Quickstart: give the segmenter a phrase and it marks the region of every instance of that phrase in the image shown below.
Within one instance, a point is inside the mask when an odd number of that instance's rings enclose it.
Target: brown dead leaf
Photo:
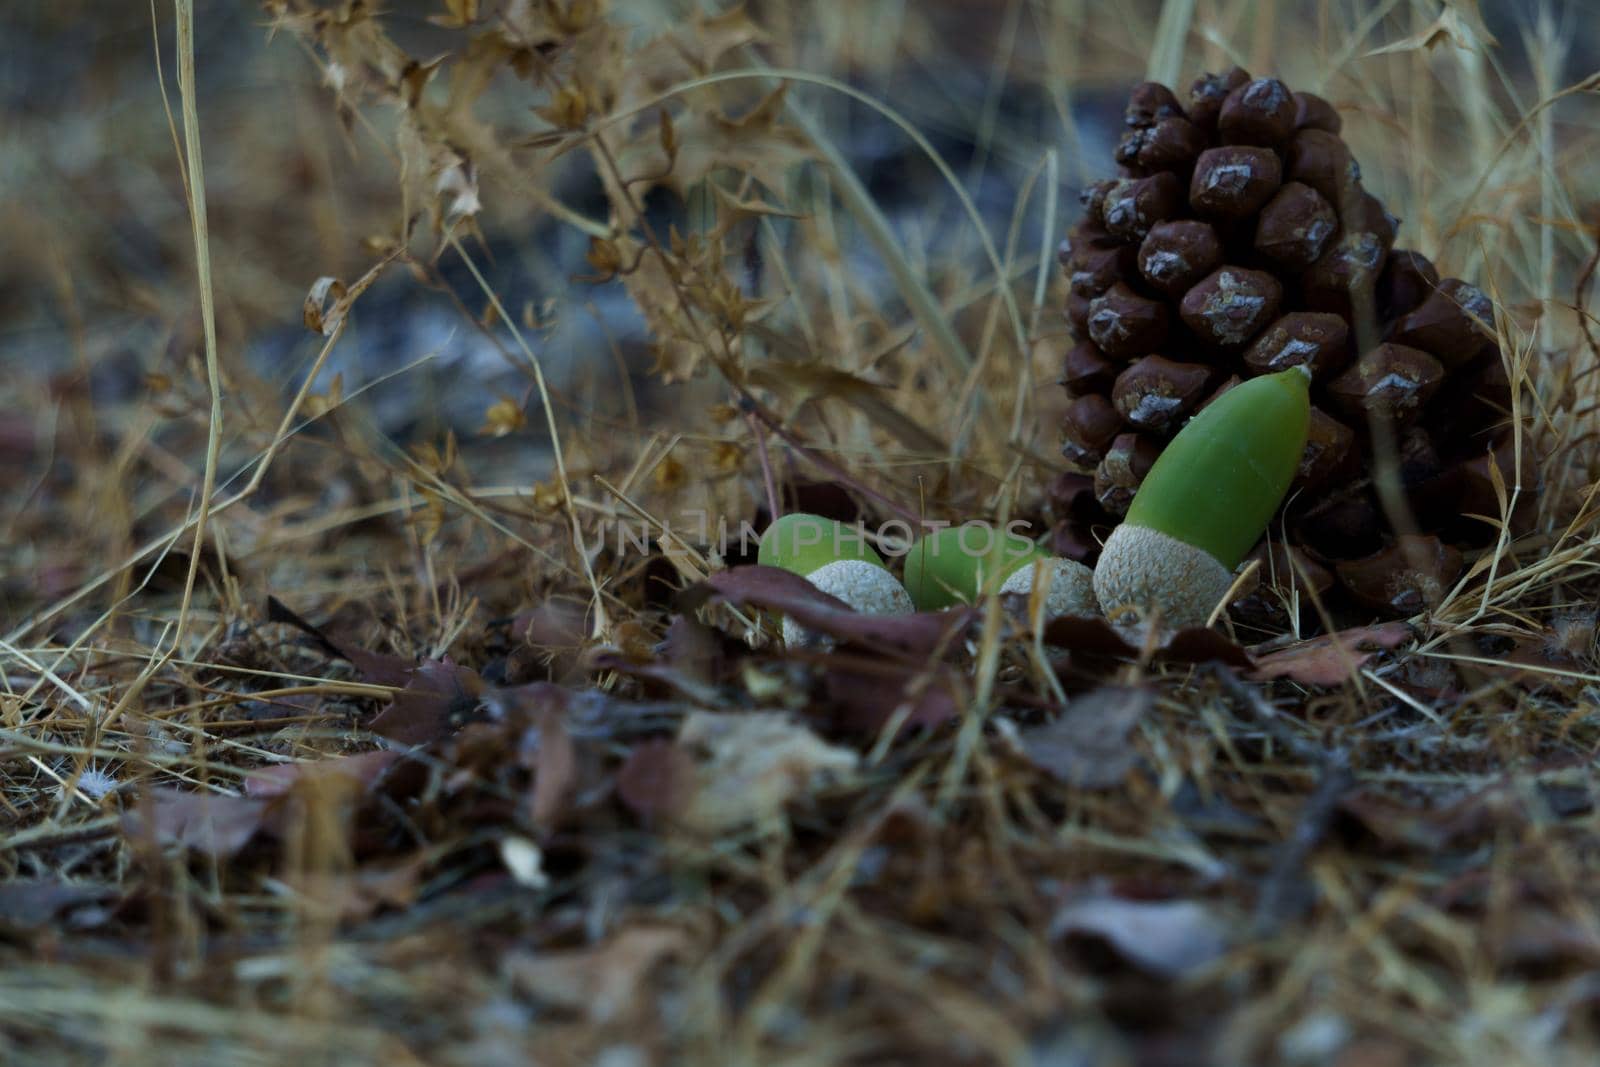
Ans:
[[[561,952],[515,952],[505,958],[505,973],[519,992],[560,1010],[584,1016],[598,1024],[629,1016],[653,971],[666,961],[687,956],[693,944],[687,931],[666,925],[637,925],[617,931],[605,942],[585,948]]]
[[[572,795],[578,784],[578,763],[575,745],[566,727],[561,707],[545,704],[536,713],[538,748],[534,763],[534,781],[530,805],[530,820],[533,826],[545,832],[554,829],[565,815]]]
[[[411,670],[409,679],[403,689],[391,697],[391,703],[370,722],[369,729],[374,733],[408,745],[425,744],[447,734],[460,716],[470,711],[478,704],[484,689],[483,682],[474,670],[454,664],[448,657],[442,660],[427,660]]]
[[[400,688],[406,685],[415,666],[413,661],[393,655],[371,652],[351,642],[330,635],[307,621],[274,596],[267,598],[267,620],[292,626],[307,634],[328,654],[348,660],[362,676],[363,680],[371,684]]]
[[[826,728],[843,732],[875,734],[899,715],[904,729],[931,728],[955,718],[966,701],[963,676],[948,664],[901,661],[836,654],[826,664],[825,682],[828,699]],[[901,712],[908,700],[911,704],[909,711]]]
[[[1092,657],[1137,658],[1142,650],[1129,642],[1125,632],[1099,616],[1062,616],[1048,622],[1042,635],[1046,644]],[[1156,660],[1194,664],[1217,662],[1240,668],[1251,668],[1255,663],[1244,649],[1217,631],[1201,627],[1190,627],[1162,635],[1162,640],[1152,651]]]
[[[866,646],[897,649],[913,656],[925,656],[941,646],[949,647],[957,633],[969,626],[975,613],[970,609],[888,616],[864,615],[851,610],[841,601],[822,592],[803,577],[780,568],[752,565],[721,571],[684,593],[680,601],[687,611],[714,597],[738,606],[751,606],[786,614],[806,628],[845,641],[853,641]]]
[[[1412,638],[1411,628],[1402,622],[1391,622],[1375,626],[1341,631],[1306,640],[1259,657],[1249,678],[1259,681],[1282,678],[1310,686],[1339,686],[1350,680],[1377,652],[1393,650]]]
[[[860,760],[855,751],[826,743],[809,730],[782,713],[764,712],[729,714],[701,711],[691,714],[681,726],[677,743],[697,757],[695,790],[675,821],[687,830],[710,836],[778,817],[789,803],[812,793],[821,783],[852,775]]]
[[[1020,732],[1019,739],[1022,752],[1033,764],[1070,786],[1087,789],[1108,789],[1120,784],[1139,756],[1128,737],[1154,703],[1154,692],[1144,687],[1105,686],[1073,699],[1065,712],[1049,723]]]
[[[57,922],[64,913],[88,904],[93,904],[116,897],[118,893],[116,887],[85,882],[53,880],[25,880],[0,883],[0,931],[26,932],[47,927]]]
[[[647,821],[671,817],[685,806],[695,787],[695,767],[693,757],[670,740],[659,738],[644,742],[633,749],[617,776],[616,785],[618,796],[634,813]]]
[[[263,799],[280,796],[290,791],[299,782],[311,777],[340,776],[365,789],[373,785],[393,763],[403,757],[401,753],[384,750],[377,750],[337,758],[281,764],[254,770],[247,775],[244,783],[247,796]]]
[[[135,839],[149,839],[162,846],[175,846],[223,858],[238,854],[262,828],[272,802],[268,799],[203,792],[187,792],[159,786],[149,788],[138,805],[124,814],[122,824],[123,835]]]
[[[1123,899],[1107,895],[1091,895],[1070,900],[1052,919],[1051,937],[1088,937],[1103,941],[1126,961],[1155,976],[1171,980],[1180,980],[1212,964],[1226,952],[1230,938],[1227,924],[1207,904],[1190,900],[1154,901]]]
[[[774,712],[715,713],[697,711],[684,720],[675,742],[652,741],[636,749],[618,776],[618,793],[626,804],[643,817],[662,817],[684,831],[708,837],[778,818],[789,803],[810,794],[823,783],[853,774],[860,760],[857,752],[828,744],[785,714]]]
[[[354,303],[403,252],[403,248],[393,248],[351,285],[347,286],[340,279],[330,276],[319,277],[309,289],[303,304],[303,320],[307,329],[326,337],[331,336],[341,327]]]
[[[420,855],[400,862],[381,865],[371,864],[349,873],[303,875],[296,879],[296,891],[309,902],[314,902],[319,912],[332,916],[342,922],[358,922],[369,918],[381,909],[400,909],[408,907],[415,902],[428,861]]]

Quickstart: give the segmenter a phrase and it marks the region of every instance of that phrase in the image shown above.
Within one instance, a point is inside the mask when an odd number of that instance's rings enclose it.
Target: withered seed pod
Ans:
[[[1160,348],[1168,334],[1168,310],[1162,302],[1141,295],[1124,283],[1119,282],[1090,303],[1087,324],[1088,335],[1107,355],[1128,358]]]
[[[1337,111],[1329,101],[1312,93],[1304,92],[1297,92],[1293,94],[1296,106],[1295,125],[1296,130],[1311,128],[1318,129],[1337,135],[1342,131],[1342,120]]]
[[[1219,348],[1236,348],[1242,346],[1276,317],[1282,296],[1282,284],[1270,273],[1224,265],[1190,289],[1180,303],[1180,315],[1185,324],[1207,343]]]
[[[1212,374],[1211,369],[1203,365],[1177,362],[1158,355],[1141,358],[1118,375],[1111,392],[1113,407],[1128,424],[1140,429],[1158,433],[1165,433],[1204,396]]]
[[[1088,466],[1098,463],[1105,451],[1122,427],[1121,417],[1104,394],[1092,393],[1075,398],[1069,405],[1065,414],[1064,427],[1065,441],[1061,453],[1068,459]]]
[[[1154,440],[1134,433],[1118,435],[1097,467],[1094,479],[1094,490],[1097,501],[1106,511],[1115,516],[1125,515],[1134,496],[1161,450],[1160,444]]]
[[[1067,352],[1063,360],[1063,372],[1060,382],[1073,396],[1103,392],[1108,389],[1114,380],[1118,369],[1093,342],[1085,340],[1077,343]]]
[[[1221,264],[1222,245],[1214,229],[1206,223],[1191,219],[1165,221],[1155,225],[1139,247],[1137,258],[1139,271],[1149,284],[1170,297],[1179,297]]]
[[[1189,204],[1197,214],[1224,219],[1242,219],[1260,210],[1280,187],[1283,177],[1282,166],[1276,154],[1269,148],[1240,145],[1208,149],[1199,155],[1189,189]]]
[[[1336,569],[1342,584],[1360,602],[1371,609],[1408,616],[1437,605],[1459,576],[1462,565],[1462,553],[1431,535],[1406,534],[1398,537],[1395,543],[1361,559],[1339,562]]]
[[[1452,370],[1468,362],[1494,343],[1494,314],[1492,304],[1479,288],[1457,279],[1450,279],[1442,283],[1415,308],[1396,323],[1392,338],[1397,342],[1428,351]]]
[[[1144,82],[1135,88],[1130,95],[1124,116],[1125,125],[1134,128],[1142,128],[1154,126],[1164,119],[1184,116],[1184,111],[1175,94],[1166,86],[1156,82]]]
[[[1182,185],[1172,172],[1162,171],[1144,178],[1120,179],[1105,195],[1102,208],[1105,227],[1112,235],[1127,240],[1143,239],[1153,225],[1177,214],[1183,203]]]
[[[1275,372],[1297,365],[1307,365],[1312,369],[1314,380],[1321,380],[1342,367],[1348,358],[1349,334],[1347,322],[1338,315],[1315,312],[1291,312],[1282,316],[1258,336],[1244,353],[1243,362],[1254,372],[1260,374]]]
[[[1251,75],[1241,68],[1235,67],[1221,74],[1203,74],[1192,83],[1188,113],[1189,120],[1208,132],[1215,127],[1224,101],[1233,90],[1251,81]]]
[[[1294,484],[1301,489],[1315,488],[1348,471],[1357,456],[1354,431],[1314,406],[1311,411],[1306,444]]]
[[[1383,343],[1365,354],[1350,368],[1328,384],[1328,395],[1339,411],[1352,419],[1362,416],[1382,418],[1394,424],[1404,424],[1416,416],[1444,379],[1444,368],[1434,357],[1418,349],[1392,343]]]
[[[1298,182],[1288,182],[1282,186],[1260,212],[1253,245],[1257,251],[1284,269],[1299,271],[1307,268],[1319,258],[1340,223],[1332,205],[1311,187]]]
[[[1224,100],[1218,115],[1217,130],[1224,144],[1245,144],[1272,147],[1284,142],[1293,133],[1297,107],[1287,85],[1275,78],[1258,78],[1232,90]]]
[[[1336,207],[1343,202],[1348,192],[1360,183],[1360,170],[1344,141],[1336,135],[1321,129],[1309,128],[1300,131],[1293,136],[1286,151],[1284,174],[1286,179],[1310,186]]]

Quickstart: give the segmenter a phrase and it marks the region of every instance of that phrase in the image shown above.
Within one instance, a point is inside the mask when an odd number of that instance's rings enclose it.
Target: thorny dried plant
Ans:
[[[1592,1063],[1596,1048],[1595,623],[1596,200],[1591,76],[1570,76],[1595,44],[1542,13],[1492,36],[1475,3],[1135,3],[1114,17],[1099,4],[706,6],[564,0],[455,0],[391,10],[359,0],[263,0],[267,41],[321,79],[289,109],[331,138],[314,152],[390,162],[387,186],[362,175],[300,312],[317,348],[295,375],[267,382],[201,322],[241,345],[266,273],[218,256],[217,311],[171,313],[164,362],[120,405],[96,401],[87,370],[0,417],[0,459],[25,475],[7,481],[0,672],[0,1055],[8,1062],[499,1062],[1332,1063]],[[758,570],[715,532],[798,507],[875,520],[1051,518],[1065,283],[1051,271],[1068,189],[1092,178],[1093,103],[1141,68],[1169,83],[1234,61],[1315,88],[1339,105],[1352,144],[1419,247],[1493,296],[1514,397],[1544,460],[1534,532],[1479,550],[1434,611],[1365,627],[1296,604],[1302,632],[1242,647],[1236,633],[1185,632],[1140,648],[1090,619],[1031,627],[1006,606],[871,620]],[[442,421],[398,446],[365,416],[363,396],[391,375],[408,384],[423,352],[399,351],[373,384],[331,370],[376,293],[393,279],[441,297],[525,378],[479,404],[480,439],[539,456],[537,484],[502,477]],[[625,292],[650,342],[638,366],[553,374],[555,309],[491,280],[502,235],[583,242],[582,287]],[[917,149],[917,221],[891,220],[839,140],[848,106]],[[1019,162],[1004,234],[977,205],[985,168],[1023,144],[1002,100],[1029,92],[1057,107],[1050,151]],[[922,67],[979,80],[981,104],[896,97],[881,73]],[[783,611],[838,640],[832,652],[783,650],[770,620]],[[185,74],[172,123],[190,162],[206,100]],[[963,126],[979,150],[961,177],[921,132]],[[186,162],[177,201],[211,201],[224,228],[231,195]],[[193,505],[209,434],[218,489],[205,517]],[[1526,487],[1498,485],[1502,516]]]

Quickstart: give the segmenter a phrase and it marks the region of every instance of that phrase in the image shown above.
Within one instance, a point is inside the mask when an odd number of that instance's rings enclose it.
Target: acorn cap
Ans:
[[[1031,596],[1035,584],[1041,573],[1048,574],[1049,585],[1045,595],[1044,618],[1048,620],[1065,615],[1098,615],[1099,609],[1095,594],[1093,573],[1087,566],[1072,560],[1051,557],[1038,559],[1030,566],[1023,566],[1012,572],[999,589],[1000,594],[1014,593]]]
[[[773,521],[763,533],[758,550],[758,562],[762,565],[779,567],[807,577],[830,562],[849,559],[865,561],[881,569],[885,566],[881,558],[866,541],[862,530],[819,515],[798,512],[785,515]]]
[[[981,523],[971,523],[961,526],[944,528],[926,536],[913,545],[905,560],[904,569],[905,586],[919,610],[934,611],[958,604],[975,602],[988,588],[994,588],[1030,561],[1044,556],[1044,551],[1028,538]]]
[[[1232,585],[1233,573],[1210,552],[1149,527],[1136,525],[1128,521],[1117,527],[1109,537],[1093,574],[1093,589],[1100,607],[1108,617],[1119,609],[1133,606],[1140,610],[1144,619],[1156,617],[1172,628],[1203,626]]]
[[[819,590],[838,598],[859,613],[875,615],[908,614],[916,610],[904,586],[880,565],[863,559],[842,559],[827,563],[810,573],[807,578]],[[829,647],[831,639],[802,627],[786,616],[783,621],[784,643],[793,646]]]

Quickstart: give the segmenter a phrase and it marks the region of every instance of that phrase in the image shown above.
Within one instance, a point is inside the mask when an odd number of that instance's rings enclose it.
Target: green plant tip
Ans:
[[[883,560],[866,541],[863,529],[820,516],[806,513],[789,513],[772,522],[762,536],[758,551],[758,562],[763,565],[779,567],[807,577],[827,564],[843,560],[860,560],[884,568]]]
[[[904,564],[904,583],[918,609],[925,611],[939,610],[960,603],[973,603],[989,590],[997,590],[1015,572],[1031,560],[1047,558],[1047,554],[1029,539],[985,523],[969,523],[962,526],[945,528],[924,537],[912,546]]]

